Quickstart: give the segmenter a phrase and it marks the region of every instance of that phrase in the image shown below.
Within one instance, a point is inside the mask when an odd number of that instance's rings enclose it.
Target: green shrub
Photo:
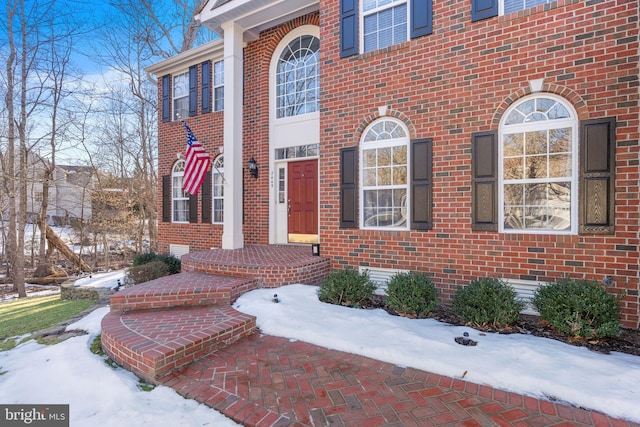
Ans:
[[[606,293],[606,290],[595,281],[566,279],[561,281],[542,286],[537,289],[532,300],[532,304],[540,314],[541,318],[563,333],[568,336],[589,338],[613,336],[618,336],[620,332],[618,297]]]
[[[452,307],[453,311],[466,322],[478,326],[488,326],[501,327],[514,324],[518,321],[520,312],[525,306],[524,302],[516,298],[516,291],[509,285],[497,278],[484,278],[472,281],[468,286],[458,288],[454,294]]]
[[[376,289],[376,285],[372,283],[367,272],[359,273],[352,269],[345,269],[331,272],[317,291],[319,301],[351,307],[363,307],[371,298]]]
[[[140,265],[130,267],[128,271],[128,277],[132,280],[134,284],[138,284],[150,281],[165,276],[169,275],[169,268],[163,261],[153,261]]]
[[[388,284],[386,291],[387,297],[386,302],[387,306],[402,316],[417,318],[427,318],[437,305],[437,298],[435,285],[430,278],[430,277],[423,273],[397,273],[391,279]]]
[[[166,264],[168,270],[168,274],[175,274],[180,272],[181,268],[181,261],[176,257],[172,255],[164,254],[158,254],[154,252],[148,252],[142,254],[136,255],[133,260],[133,266],[139,266],[156,261],[160,261]]]
[[[149,263],[150,262],[154,261],[157,256],[158,255],[154,252],[148,252],[136,255],[133,259],[132,265],[137,266]]]

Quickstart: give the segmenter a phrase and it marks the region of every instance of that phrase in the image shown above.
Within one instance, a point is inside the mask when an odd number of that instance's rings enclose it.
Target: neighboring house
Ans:
[[[81,219],[86,220],[90,220],[93,214],[92,205],[92,195],[95,185],[95,169],[87,166],[77,166],[57,165],[54,171],[53,184],[49,190],[48,222],[57,225],[73,225]]]
[[[56,165],[49,185],[48,192],[47,220],[50,225],[69,225],[80,219],[88,220],[92,217],[91,194],[94,188],[94,168],[85,166],[74,166]],[[27,157],[26,170],[27,192],[26,209],[28,222],[36,223],[42,208],[44,184],[46,177],[46,169],[50,167],[48,160],[30,152]],[[4,211],[3,216],[7,218],[8,213]]]
[[[425,271],[432,275],[444,300],[475,277],[494,276],[506,280],[525,296],[541,283],[571,277],[611,281],[610,291],[627,294],[622,302],[622,322],[636,328],[639,320],[639,37],[638,0],[544,1],[481,0],[446,2],[427,0],[291,0],[210,0],[199,17],[202,23],[220,35],[221,39],[155,64],[147,70],[158,77],[160,110],[159,137],[160,206],[159,250],[178,254],[215,248],[235,249],[247,244],[319,243],[322,255],[330,258],[334,268],[366,269],[380,282],[398,270]],[[184,118],[216,164],[195,198],[181,191],[186,134],[179,120]],[[256,179],[247,171],[251,158],[258,166]]]

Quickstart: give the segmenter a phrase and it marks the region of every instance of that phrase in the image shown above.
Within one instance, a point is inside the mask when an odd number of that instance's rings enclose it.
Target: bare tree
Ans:
[[[145,33],[143,37],[154,57],[167,58],[181,52],[191,49],[195,44],[199,37],[205,40],[214,36],[207,30],[202,32],[200,24],[196,18],[206,4],[207,0],[172,0],[159,2],[150,0],[123,0],[111,2],[113,6],[131,22],[135,23],[137,28]]]
[[[15,289],[21,297],[26,296],[24,284],[25,252],[25,228],[28,218],[28,201],[33,210],[33,191],[28,191],[28,161],[36,146],[47,139],[55,154],[55,147],[59,132],[57,120],[58,110],[62,97],[66,66],[70,58],[69,50],[60,49],[60,40],[72,40],[73,31],[59,19],[67,16],[60,10],[56,10],[56,2],[41,2],[37,0],[7,0],[6,19],[1,20],[6,27],[6,43],[9,52],[4,75],[8,85],[4,96],[7,121],[7,147],[2,155],[3,181],[8,201],[7,251],[10,255],[8,262]],[[49,197],[42,197],[44,204]],[[42,214],[46,215],[46,206]]]

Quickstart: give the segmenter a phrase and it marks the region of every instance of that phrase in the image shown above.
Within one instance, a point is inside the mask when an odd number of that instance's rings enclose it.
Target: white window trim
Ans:
[[[277,100],[278,66],[280,58],[284,50],[294,39],[307,35],[315,37],[320,40],[320,36],[319,27],[311,25],[304,25],[289,32],[280,42],[274,51],[271,62],[270,67],[271,84],[270,85],[270,110],[271,119],[280,122],[293,122],[307,120],[311,117],[319,117],[319,105],[317,111],[290,116],[280,117],[277,116],[278,107]],[[321,65],[319,59],[318,64],[318,71]],[[320,75],[317,82],[320,86]],[[319,93],[322,91],[319,86]]]
[[[186,117],[176,117],[176,101],[186,98],[188,101],[189,95],[189,70],[177,73],[172,76],[171,83],[171,92],[172,96],[171,101],[172,117],[172,121],[177,121],[188,118]],[[176,83],[177,78],[182,76],[186,76],[187,82],[187,88],[186,95],[178,97],[175,95]],[[187,116],[188,114],[188,104],[187,106]]]
[[[499,127],[498,138],[498,216],[499,232],[507,234],[537,234],[560,235],[574,235],[578,233],[579,209],[579,171],[578,121],[575,109],[563,98],[550,93],[540,92],[522,98],[515,102],[503,113]],[[570,181],[571,185],[571,212],[570,216],[571,226],[569,231],[555,230],[527,229],[508,229],[504,227],[504,180],[503,175],[504,163],[503,136],[507,127],[504,123],[510,112],[522,103],[537,98],[547,98],[555,100],[564,106],[570,114],[571,118],[549,121],[537,122],[533,124],[520,124],[508,126],[509,133],[516,133],[525,131],[546,130],[558,128],[572,128],[572,176]],[[548,179],[543,182],[552,182],[552,179]],[[554,126],[549,126],[550,122]]]
[[[410,210],[411,202],[410,198],[411,194],[410,188],[411,164],[411,156],[409,132],[405,125],[401,121],[388,117],[384,117],[369,124],[363,133],[360,143],[358,168],[359,178],[359,207],[360,213],[359,217],[360,229],[373,230],[406,231],[410,229]],[[406,189],[406,198],[405,202],[406,214],[406,221],[404,226],[365,226],[364,209],[364,191],[382,188],[378,187],[364,186],[363,172],[364,164],[363,154],[366,149],[401,146],[405,144],[407,151],[407,162],[406,166],[407,170],[406,184],[402,185],[386,186],[385,189]],[[374,141],[364,142],[365,137],[371,128],[382,121],[392,121],[401,126],[404,130],[406,137],[379,141]]]
[[[532,7],[527,7],[506,13],[507,14],[509,14],[516,13],[521,11],[530,9],[545,4],[553,3],[556,0],[546,0],[546,2],[539,5],[531,6]],[[499,0],[498,5],[498,10],[499,16],[501,16],[505,15],[505,0]]]
[[[175,211],[176,213],[175,204],[176,201],[182,201],[186,200],[188,205],[189,198],[185,191],[180,186],[180,190],[184,196],[179,198],[174,197],[174,178],[182,177],[181,183],[183,182],[184,176],[184,160],[178,160],[174,165],[171,176],[171,201],[172,223],[188,223],[188,213],[186,221],[177,221],[175,218]],[[183,165],[181,171],[175,171],[181,163]]]
[[[407,42],[410,38],[411,31],[410,26],[410,17],[411,9],[410,0],[403,0],[381,6],[365,12],[364,9],[364,0],[359,0],[359,24],[359,52],[364,53],[373,52],[378,49],[369,51],[365,51],[364,40],[364,17],[372,14],[381,12],[387,9],[393,8],[403,4],[407,4],[407,12],[406,23],[407,27],[406,31],[407,37]],[[505,0],[501,0],[502,3]]]
[[[211,211],[212,213],[211,218],[213,224],[224,224],[224,166],[217,165],[222,161],[223,165],[224,165],[224,155],[219,155],[214,161],[212,171],[212,176],[211,183],[212,187],[211,192]],[[216,221],[215,208],[215,200],[222,200],[223,204],[222,213],[223,217],[223,221]],[[223,196],[215,196],[215,191],[214,191],[216,182],[215,178],[218,174],[222,180],[222,186]]]
[[[224,111],[224,60],[220,60],[213,63],[213,75],[212,84],[213,88],[212,92],[213,98],[213,111]],[[216,68],[216,64],[220,64],[218,63],[222,64],[222,83],[217,85],[216,84],[216,75],[217,77]],[[222,108],[216,108],[218,99],[216,95],[216,89],[220,89],[218,88],[222,88]]]

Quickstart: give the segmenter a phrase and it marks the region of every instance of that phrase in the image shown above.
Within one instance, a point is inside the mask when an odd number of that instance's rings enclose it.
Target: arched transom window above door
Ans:
[[[276,71],[276,117],[281,118],[295,116],[319,111],[319,47],[320,43],[319,38],[312,35],[300,35],[291,40],[283,50],[278,59]]]

